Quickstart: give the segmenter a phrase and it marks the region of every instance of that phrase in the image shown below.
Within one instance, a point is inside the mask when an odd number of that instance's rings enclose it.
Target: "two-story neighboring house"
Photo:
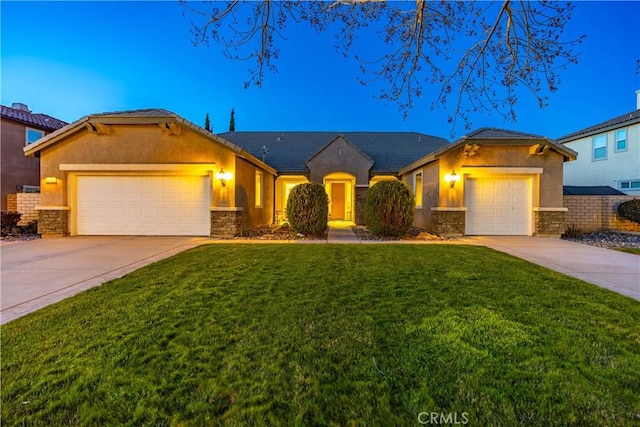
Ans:
[[[576,161],[564,163],[564,186],[609,186],[629,195],[640,195],[640,90],[636,92],[637,98],[637,105],[636,110],[556,139],[561,143],[579,153]]]
[[[11,107],[1,105],[0,122],[0,159],[1,207],[4,211],[7,207],[7,194],[17,193],[17,187],[40,187],[40,159],[36,157],[25,157],[23,148],[50,133],[65,126],[67,123],[48,115],[39,113],[33,114],[24,103],[13,103]]]

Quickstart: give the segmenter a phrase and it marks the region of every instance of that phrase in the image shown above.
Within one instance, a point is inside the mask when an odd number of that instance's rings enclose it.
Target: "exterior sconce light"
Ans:
[[[459,181],[460,177],[460,176],[456,174],[454,170],[453,170],[451,174],[446,174],[444,180],[449,183],[451,188],[453,188],[454,187],[456,182]]]
[[[52,177],[50,176],[45,178],[45,183],[48,184],[57,184],[57,177]]]
[[[232,178],[232,173],[230,172],[225,172],[223,168],[221,168],[220,171],[215,174],[215,177],[219,180],[222,187],[226,187],[226,181]]]

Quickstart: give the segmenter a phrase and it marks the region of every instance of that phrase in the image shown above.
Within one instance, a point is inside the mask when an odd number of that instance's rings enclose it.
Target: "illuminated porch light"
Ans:
[[[221,186],[225,187],[226,185],[226,181],[231,179],[233,175],[232,174],[231,172],[225,172],[223,168],[221,168],[220,171],[215,174],[215,176],[220,182]]]
[[[45,183],[48,184],[57,184],[57,177],[53,177],[49,176],[45,178]]]
[[[451,174],[446,174],[444,178],[446,182],[448,182],[451,188],[453,188],[454,187],[456,182],[459,181],[460,177],[460,176],[455,173],[455,170],[453,170]]]

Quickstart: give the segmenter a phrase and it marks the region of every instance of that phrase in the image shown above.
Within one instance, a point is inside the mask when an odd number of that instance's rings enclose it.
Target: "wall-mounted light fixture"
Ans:
[[[231,179],[232,177],[232,173],[230,172],[225,172],[223,168],[221,168],[220,171],[215,174],[215,176],[220,182],[221,186],[225,187],[226,185],[226,181]]]
[[[48,184],[57,184],[57,177],[53,177],[49,176],[45,178],[45,183]]]
[[[459,181],[460,177],[460,176],[456,174],[454,170],[453,170],[451,174],[446,174],[444,180],[449,183],[450,187],[452,188],[454,187],[456,182]]]

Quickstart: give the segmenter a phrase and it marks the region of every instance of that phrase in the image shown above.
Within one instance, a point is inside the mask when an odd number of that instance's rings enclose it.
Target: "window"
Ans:
[[[256,171],[255,178],[255,207],[260,208],[263,206],[263,175],[261,171]]]
[[[28,145],[33,143],[44,136],[45,135],[43,131],[38,130],[30,128],[26,128],[26,141],[25,145]]]
[[[422,195],[423,191],[422,172],[417,172],[414,176],[414,187],[415,199],[416,207],[418,208],[422,207]]]
[[[616,141],[615,144],[615,151],[626,151],[627,149],[627,131],[626,129],[622,129],[615,132]]]
[[[593,160],[601,160],[607,158],[607,138],[606,134],[604,135],[598,135],[593,138]]]
[[[640,180],[628,180],[624,181],[620,181],[619,185],[621,190],[640,190]]]

